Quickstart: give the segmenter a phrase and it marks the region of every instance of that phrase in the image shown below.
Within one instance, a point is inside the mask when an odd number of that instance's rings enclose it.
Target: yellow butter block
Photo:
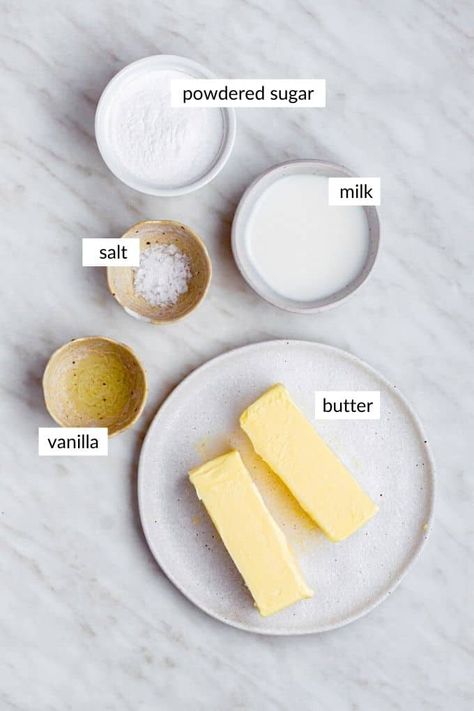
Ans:
[[[204,504],[226,548],[242,576],[254,599],[257,607],[263,616],[268,616],[302,599],[311,597],[313,592],[306,584],[284,535],[272,517],[237,451],[231,451],[189,472],[190,479],[196,490],[198,497]]]
[[[362,526],[377,512],[378,508],[372,501],[294,403],[283,385],[277,383],[267,391],[241,415],[240,424],[250,439],[256,452],[284,482],[303,508],[332,541],[344,540]]]

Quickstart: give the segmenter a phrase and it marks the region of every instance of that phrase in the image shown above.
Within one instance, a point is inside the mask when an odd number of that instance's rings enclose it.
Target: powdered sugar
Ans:
[[[142,252],[139,267],[135,269],[134,282],[135,291],[143,297],[150,304],[156,306],[170,306],[176,303],[181,295],[188,291],[188,284],[192,275],[189,257],[179,250],[174,244],[169,245],[155,245]]]
[[[205,174],[217,159],[223,141],[224,127],[221,111],[214,108],[171,108],[170,89],[170,80],[175,79],[193,78],[182,72],[170,70],[151,69],[141,76],[131,78],[123,87],[111,106],[109,116],[110,137],[114,152],[123,166],[134,178],[167,186],[179,186],[193,182]]]

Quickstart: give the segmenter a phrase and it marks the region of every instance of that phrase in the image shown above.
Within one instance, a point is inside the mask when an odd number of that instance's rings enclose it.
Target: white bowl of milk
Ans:
[[[357,290],[367,278],[374,265],[379,245],[379,222],[376,209],[371,206],[329,206],[328,201],[328,178],[333,177],[353,177],[352,173],[342,166],[317,160],[296,160],[277,165],[258,177],[245,192],[237,208],[232,227],[232,247],[235,260],[245,280],[260,296],[277,307],[299,313],[313,313],[342,302]]]

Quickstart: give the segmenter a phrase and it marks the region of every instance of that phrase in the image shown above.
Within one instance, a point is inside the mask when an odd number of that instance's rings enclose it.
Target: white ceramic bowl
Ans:
[[[309,301],[297,301],[279,294],[270,287],[255,267],[251,259],[248,229],[249,219],[257,201],[270,185],[282,177],[295,174],[312,174],[330,177],[354,177],[348,169],[333,163],[312,159],[290,161],[274,166],[254,180],[244,193],[236,210],[232,226],[232,248],[235,261],[243,277],[258,295],[270,303],[284,310],[299,313],[314,313],[341,303],[356,291],[366,280],[374,265],[378,251],[380,235],[379,221],[376,207],[364,206],[369,230],[369,246],[365,264],[355,279],[338,291],[325,297]]]
[[[134,62],[126,66],[113,77],[105,88],[98,102],[95,118],[95,134],[98,147],[104,161],[113,174],[130,187],[147,194],[159,196],[172,196],[181,195],[196,190],[209,182],[221,171],[228,159],[234,145],[236,124],[235,111],[231,108],[213,109],[222,113],[223,133],[221,145],[216,157],[206,172],[193,181],[180,185],[164,185],[160,182],[142,181],[128,171],[116,155],[112,147],[110,138],[109,119],[113,104],[121,88],[134,77],[139,77],[151,69],[158,69],[183,72],[197,79],[217,78],[209,70],[191,59],[173,55],[154,55]]]

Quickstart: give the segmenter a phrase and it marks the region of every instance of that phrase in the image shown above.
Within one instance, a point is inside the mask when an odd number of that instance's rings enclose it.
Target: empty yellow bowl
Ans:
[[[180,296],[175,304],[163,306],[152,305],[134,291],[134,267],[107,267],[108,287],[114,297],[130,315],[153,324],[161,324],[173,322],[191,313],[205,297],[211,280],[212,266],[206,247],[200,238],[188,227],[178,222],[170,220],[149,221],[138,222],[123,235],[123,239],[140,237],[140,251],[142,252],[154,245],[174,245],[189,258],[191,275],[188,287],[188,291]]]
[[[109,436],[115,435],[131,426],[141,414],[147,397],[147,385],[145,372],[137,357],[128,346],[104,337],[87,337],[73,340],[64,345],[54,352],[46,367],[43,378],[43,389],[46,406],[49,413],[59,425],[67,427],[107,427]]]

